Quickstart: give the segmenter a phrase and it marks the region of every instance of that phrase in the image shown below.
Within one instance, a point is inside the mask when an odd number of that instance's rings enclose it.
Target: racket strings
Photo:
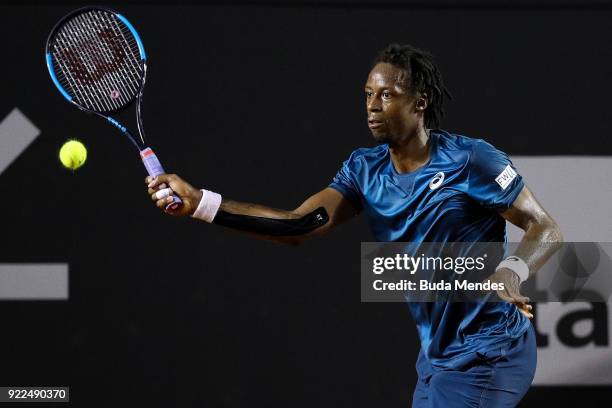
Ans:
[[[52,45],[57,76],[61,83],[71,90],[76,102],[89,109],[100,112],[107,112],[121,109],[130,103],[139,92],[144,78],[144,71],[137,42],[127,27],[113,14],[99,10],[93,10],[73,17],[59,29]]]
[[[113,46],[121,47],[124,55],[129,56],[126,60],[129,63],[119,67],[122,69],[121,73],[117,71],[112,72],[112,76],[115,81],[115,84],[119,84],[125,90],[129,88],[131,93],[135,94],[139,91],[139,87],[136,85],[142,76],[140,64],[137,62],[139,59],[139,54],[134,53],[133,47],[129,45],[131,40],[137,49],[137,45],[131,34],[127,38],[115,20],[113,24],[109,24],[114,34],[113,41]],[[119,79],[123,76],[119,74],[129,74],[133,80],[125,83]],[[94,15],[94,23],[99,27],[104,24],[98,17],[98,15]],[[119,40],[120,37],[122,41]]]
[[[65,80],[70,87],[66,89],[71,89],[74,97],[79,103],[90,109],[98,111],[104,111],[103,103],[99,99],[94,101],[90,96],[90,94],[85,92],[85,85],[81,82],[80,77],[68,67],[68,64],[72,65],[77,63],[71,54],[67,54],[55,59],[60,69],[60,81]],[[69,46],[61,36],[58,40],[65,48],[63,49],[68,49]],[[61,55],[62,49],[60,49],[58,45],[55,45],[56,55]]]
[[[139,80],[144,76],[142,68],[138,61],[140,61],[140,53],[137,42],[131,33],[130,33],[128,28],[123,25],[119,25],[117,20],[115,18],[111,27],[118,39],[120,37],[124,40],[119,42],[119,44],[122,48],[125,54],[131,57],[127,59],[128,63],[126,66],[133,78]],[[98,21],[98,15],[94,15]]]
[[[139,91],[135,81],[139,81],[140,77],[138,71],[138,66],[136,62],[139,58],[133,53],[129,54],[129,47],[126,47],[127,40],[119,28],[115,24],[111,24],[110,28],[113,32],[113,47],[121,47],[122,54],[130,57],[125,60],[129,63],[119,67],[121,71],[112,71],[112,80],[114,80],[114,84],[119,84],[126,92],[126,88],[129,88],[130,92],[135,94]],[[133,80],[124,84],[121,80],[122,75],[129,74]],[[94,15],[94,24],[99,27],[104,24]],[[132,69],[136,65],[136,70]],[[119,41],[120,37],[123,41]]]
[[[127,100],[123,100],[129,95],[135,95],[138,91],[138,87],[131,82],[124,83],[121,79],[125,72],[124,66],[113,65],[114,70],[109,70],[108,74],[101,83],[111,97],[111,102],[114,102],[112,97],[113,91],[118,91],[119,97],[113,99],[115,103],[123,105],[129,103],[130,98]],[[109,46],[108,42],[101,42],[100,45],[109,48],[108,52],[111,56],[113,51],[110,48],[117,50],[120,45],[117,38],[114,34],[110,39],[111,44]],[[100,32],[104,32],[109,29],[103,25],[97,24],[97,22],[92,22]],[[120,54],[124,59],[126,54]],[[122,53],[125,50],[121,49]]]
[[[95,67],[93,64],[90,47],[82,46],[88,42],[81,40],[84,35],[79,24],[72,20],[66,24],[65,29],[60,32],[58,36],[63,46],[60,52],[58,60],[64,63],[65,72],[69,78],[73,80],[71,85],[76,95],[81,95],[79,102],[84,104],[86,108],[102,111],[109,111],[115,109],[118,104],[112,103],[91,90],[92,78],[88,75],[89,71],[94,72]],[[81,39],[79,45],[80,47],[77,51],[74,44],[77,39]]]
[[[94,89],[93,92],[90,92],[93,97],[107,106],[111,106],[115,110],[119,105],[120,101],[102,97],[104,93],[110,94],[112,91],[107,79],[109,73],[105,72],[102,76],[97,72],[102,66],[100,62],[104,55],[100,55],[100,52],[92,44],[93,38],[90,38],[81,52],[83,52],[82,58],[85,65],[89,71],[98,74],[92,78],[85,77],[88,85],[93,85],[94,80],[98,89]],[[74,27],[80,34],[86,36],[84,32],[83,26],[79,24],[75,24]]]
[[[103,41],[96,47],[93,42],[96,38],[93,38],[84,31],[83,21],[75,21],[74,28],[81,36],[88,37],[88,41],[83,43],[83,47],[80,51],[82,60],[89,72],[84,75],[85,81],[90,85],[96,84],[97,89],[92,92],[92,96],[113,109],[120,107],[122,101],[118,98],[104,98],[103,94],[110,94],[116,87],[109,85],[108,76],[112,71],[105,65],[105,61],[113,57],[113,55],[107,56],[102,48],[106,45]],[[74,20],[83,20],[80,15]],[[93,73],[91,77],[86,75],[90,72]]]
[[[115,109],[120,106],[118,101],[114,101],[101,95],[103,93],[107,93],[111,92],[110,88],[103,82],[98,83],[97,89],[92,89],[93,79],[88,75],[89,71],[94,72],[93,58],[91,50],[87,47],[83,47],[78,50],[78,54],[75,53],[73,43],[75,38],[83,35],[79,25],[68,23],[66,29],[58,35],[59,39],[63,46],[57,58],[63,64],[64,72],[68,78],[72,80],[70,84],[77,98],[77,102],[81,103],[87,108],[99,111],[109,111]]]
[[[90,32],[98,33],[95,42],[88,42],[86,49],[91,57],[95,62],[96,66],[102,66],[105,74],[99,79],[101,87],[106,91],[106,95],[110,96],[110,104],[116,106],[122,106],[128,103],[138,91],[138,86],[133,82],[140,80],[129,73],[124,62],[129,61],[121,40],[112,29],[112,25],[108,19],[99,24],[88,17],[97,15],[92,13],[90,16],[81,15],[79,28],[84,31],[86,29]],[[126,76],[131,80],[125,81]]]

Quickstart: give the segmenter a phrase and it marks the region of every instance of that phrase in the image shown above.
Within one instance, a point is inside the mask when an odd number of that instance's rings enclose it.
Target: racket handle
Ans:
[[[151,177],[156,177],[165,174],[165,172],[160,162],[155,154],[151,148],[147,147],[140,152],[141,158],[146,169],[148,173]],[[165,206],[165,210],[174,210],[182,204],[182,200],[175,194],[172,195],[173,201]]]

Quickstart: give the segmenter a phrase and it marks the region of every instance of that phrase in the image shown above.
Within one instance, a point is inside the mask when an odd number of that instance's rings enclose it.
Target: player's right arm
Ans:
[[[226,226],[246,233],[257,238],[295,245],[299,244],[309,238],[321,235],[360,213],[338,190],[328,187],[310,197],[294,210],[281,210],[257,204],[241,202],[223,198],[213,221],[217,224]],[[189,184],[176,175],[170,174],[158,176],[154,179],[148,176],[145,181],[148,185],[148,192],[158,208],[164,210],[167,204],[171,201],[171,197],[160,197],[159,192],[168,187],[182,198],[184,204],[175,211],[165,211],[169,214],[180,216],[192,216],[203,198],[203,193]]]

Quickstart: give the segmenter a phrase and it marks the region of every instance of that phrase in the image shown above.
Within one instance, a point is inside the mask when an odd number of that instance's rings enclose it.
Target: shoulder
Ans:
[[[388,153],[388,149],[387,144],[369,148],[359,148],[353,151],[345,162],[345,166],[349,166],[351,169],[356,170],[363,168],[369,168],[374,164],[383,160],[387,157]]]
[[[487,145],[491,147],[494,147],[484,140],[485,139],[476,138],[460,134],[451,133],[441,129],[431,130],[431,134],[437,138],[438,145],[440,149],[451,151],[464,151],[471,152]]]
[[[432,130],[432,132],[437,138],[439,149],[448,153],[465,153],[472,163],[488,159],[492,157],[505,156],[505,154],[493,146],[492,144],[481,138],[470,137],[465,135],[450,133],[446,131],[437,129],[439,130]]]

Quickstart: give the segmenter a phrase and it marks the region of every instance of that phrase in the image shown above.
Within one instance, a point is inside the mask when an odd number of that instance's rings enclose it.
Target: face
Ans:
[[[370,71],[365,88],[368,125],[375,140],[379,143],[399,144],[415,135],[422,120],[426,102],[424,98],[416,98],[409,89],[409,79],[405,70],[388,63],[379,63]]]

